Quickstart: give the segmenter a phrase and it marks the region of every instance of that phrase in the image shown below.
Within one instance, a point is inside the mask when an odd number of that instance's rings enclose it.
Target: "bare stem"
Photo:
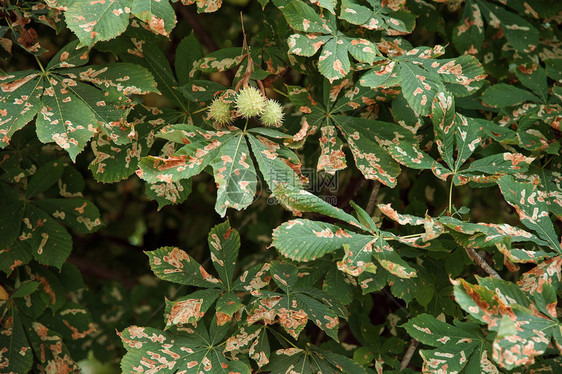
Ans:
[[[197,37],[201,42],[208,50],[210,53],[218,49],[217,45],[212,38],[201,24],[198,17],[193,14],[189,9],[189,8],[181,5],[177,5],[176,10],[187,22],[190,26]]]
[[[465,249],[471,259],[487,273],[491,276],[498,279],[502,279],[498,273],[478,254],[475,250],[470,247],[466,247]]]
[[[410,344],[401,362],[400,370],[404,370],[409,364],[411,359],[413,356],[415,352],[419,342],[416,339],[412,338],[410,342]]]
[[[366,209],[366,212],[371,216],[372,216],[374,211],[375,205],[377,201],[378,193],[380,189],[380,182],[378,181],[374,181],[373,186]]]

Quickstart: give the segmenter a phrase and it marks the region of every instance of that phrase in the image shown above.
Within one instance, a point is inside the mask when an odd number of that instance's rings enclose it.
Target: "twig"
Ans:
[[[366,211],[371,217],[373,214],[374,210],[380,188],[380,182],[378,181],[374,181],[373,185],[369,199],[366,209]]]
[[[243,17],[243,12],[240,12],[241,24],[242,31],[243,35],[243,44],[242,49],[246,51],[247,60],[248,58],[246,69],[242,77],[235,87],[235,91],[238,91],[241,86],[246,87],[248,86],[251,74],[253,73],[254,69],[253,65],[254,65],[249,48],[245,31]],[[263,94],[265,97],[265,90],[263,86],[259,80],[258,83]]]
[[[207,48],[209,52],[216,51],[218,48],[215,42],[201,24],[198,19],[189,9],[189,8],[181,5],[177,5],[175,10],[185,19],[203,45]]]
[[[400,370],[403,370],[409,365],[410,361],[414,354],[419,343],[416,339],[412,338],[410,342],[410,344],[401,362]]]
[[[350,180],[345,190],[342,195],[337,197],[337,207],[343,208],[348,206],[349,201],[354,199],[358,192],[364,185],[366,181],[362,176],[353,176]]]
[[[72,264],[79,268],[82,273],[86,273],[101,279],[110,280],[115,280],[120,282],[126,287],[130,289],[137,284],[136,280],[126,276],[120,272],[112,269],[106,268],[102,266],[97,262],[91,262],[82,258],[70,256],[67,261]]]
[[[470,247],[466,247],[465,249],[470,258],[487,273],[491,276],[496,278],[498,279],[502,279],[498,273],[475,251]]]
[[[321,330],[316,337],[314,345],[319,346],[321,343],[325,335],[324,331],[322,330]]]

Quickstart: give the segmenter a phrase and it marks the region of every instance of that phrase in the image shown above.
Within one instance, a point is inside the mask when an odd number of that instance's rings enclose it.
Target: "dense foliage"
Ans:
[[[562,373],[562,329],[557,302],[562,292],[562,168],[560,123],[562,115],[562,2],[555,0],[225,0],[28,0],[0,0],[0,285],[0,372],[68,373],[92,367],[99,372],[150,373]]]

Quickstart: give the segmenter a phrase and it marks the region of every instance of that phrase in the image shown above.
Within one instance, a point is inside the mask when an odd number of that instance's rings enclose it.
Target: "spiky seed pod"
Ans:
[[[261,121],[264,126],[271,127],[280,127],[282,123],[283,119],[283,110],[280,104],[276,100],[268,99],[265,105],[265,108],[263,112],[260,117]]]
[[[232,120],[230,108],[230,104],[226,103],[220,99],[215,99],[209,107],[209,114],[211,119],[215,121],[219,125],[225,125],[231,122]]]
[[[236,99],[236,107],[240,115],[245,118],[253,117],[259,115],[264,111],[266,104],[266,100],[259,90],[255,88],[250,86],[245,88],[240,91]]]

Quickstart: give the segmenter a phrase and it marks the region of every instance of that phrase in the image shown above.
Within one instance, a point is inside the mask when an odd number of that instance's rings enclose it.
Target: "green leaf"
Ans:
[[[297,267],[295,265],[287,263],[274,262],[271,264],[270,273],[273,280],[277,285],[281,289],[286,293],[290,293],[299,280],[298,271]]]
[[[265,326],[255,325],[248,326],[243,326],[233,335],[228,338],[225,347],[225,352],[232,352],[235,354],[248,348],[248,353],[251,358],[256,361],[257,364],[260,368],[268,363],[269,363],[270,351],[270,347],[267,335],[267,330]]]
[[[20,199],[15,201],[10,201],[5,204],[0,204],[0,249],[5,249],[13,245],[20,233],[25,207],[24,203]]]
[[[55,78],[51,78],[48,82],[45,79],[45,90],[42,99],[44,105],[36,120],[37,128],[36,130],[39,140],[45,143],[55,142],[62,148],[66,150],[73,161],[76,157],[84,148],[86,144],[93,136],[95,132],[94,125],[97,123],[95,114],[90,110],[90,106],[74,93],[72,89],[64,82]]]
[[[105,51],[116,54],[124,61],[145,67],[153,76],[158,86],[158,89],[164,96],[184,110],[187,111],[185,100],[176,88],[179,85],[175,78],[171,67],[166,55],[162,51],[157,41],[152,33],[139,28],[130,28],[127,32],[118,38],[105,43],[100,43],[97,47]]]
[[[338,79],[343,78],[349,73],[351,67],[348,55],[348,50],[345,45],[344,40],[337,37],[327,42],[323,48],[319,58],[318,67],[319,72],[330,81],[330,83]]]
[[[533,64],[521,65],[515,70],[515,74],[521,83],[526,87],[534,92],[540,98],[543,103],[547,103],[548,91],[547,76],[544,68],[538,64]]]
[[[177,22],[175,12],[170,3],[164,0],[133,0],[130,12],[135,16],[146,23],[150,29],[152,31],[157,34],[168,36],[175,26],[176,22]]]
[[[56,218],[62,221],[65,225],[82,233],[91,233],[97,231],[102,225],[98,208],[91,202],[86,199],[67,199],[43,199],[35,201],[35,205],[42,209]]]
[[[296,55],[309,57],[315,55],[318,51],[331,37],[329,36],[313,34],[303,34],[297,33],[289,36],[288,40],[289,52]]]
[[[356,227],[369,231],[366,227],[361,225],[357,219],[344,211],[330,204],[313,194],[305,190],[304,190],[280,183],[276,185],[273,195],[280,201],[283,206],[297,216],[304,212],[316,212],[339,220]]]
[[[23,318],[23,323],[31,346],[40,364],[44,367],[55,367],[59,370],[74,371],[80,370],[77,365],[72,359],[67,348],[63,342],[61,335],[57,332],[50,329],[40,322],[30,320],[29,318]]]
[[[546,59],[545,62],[546,68],[546,72],[547,76],[559,82],[559,84],[562,80],[562,62],[561,60],[553,59]]]
[[[353,373],[362,374],[367,373],[366,369],[348,357],[321,349],[311,345],[305,349],[297,348],[289,348],[279,349],[274,352],[271,357],[271,362],[263,369],[273,374],[283,374],[292,371],[299,374],[316,373]]]
[[[452,41],[457,50],[462,53],[469,51],[472,53],[480,51],[485,40],[484,23],[482,13],[477,4],[472,0],[467,0],[465,4],[459,25],[454,28],[452,34]]]
[[[457,117],[455,110],[455,103],[453,95],[446,91],[437,94],[431,105],[431,112],[437,147],[439,152],[448,166],[452,169],[456,167],[453,158],[455,135],[459,126],[461,121]]]
[[[474,175],[478,176],[482,173],[500,176],[507,174],[523,173],[527,171],[530,164],[536,159],[532,157],[527,157],[519,153],[510,153],[506,152],[485,157],[471,162],[468,168],[461,170],[462,174],[470,177]]]
[[[212,276],[199,264],[194,260],[184,251],[176,247],[162,247],[153,251],[145,252],[149,258],[151,268],[155,275],[161,279],[171,282],[180,284],[211,288],[217,287],[220,281]]]
[[[65,19],[69,29],[73,31],[80,40],[80,45],[92,46],[99,41],[110,40],[123,33],[129,24],[129,11],[130,2],[126,0],[109,0],[101,2],[92,2],[88,0],[75,0],[69,7],[65,14]]]
[[[399,75],[402,86],[402,93],[413,110],[420,115],[425,116],[431,114],[431,107],[434,100],[438,93],[445,91],[445,89],[439,75],[432,72],[427,71],[412,63],[406,62],[401,62]]]
[[[476,0],[481,10],[491,27],[503,29],[507,40],[515,49],[522,53],[528,53],[538,46],[539,38],[539,31],[530,23],[521,17],[500,7],[481,0]]]
[[[223,1],[219,0],[202,0],[198,1],[192,0],[181,0],[183,4],[188,5],[195,3],[197,4],[197,12],[200,13],[209,13],[217,11],[221,6]]]
[[[231,290],[232,283],[234,274],[234,270],[240,246],[240,236],[237,230],[231,228],[228,220],[221,224],[214,226],[211,230],[208,237],[209,248],[211,252],[211,258],[214,266],[221,280],[225,283],[227,290]]]
[[[532,184],[522,183],[515,180],[514,177],[506,175],[499,179],[498,184],[504,197],[509,204],[515,208],[523,224],[538,233],[539,237],[545,240],[551,248],[559,253],[562,253],[562,245],[559,241],[560,239],[554,230],[554,228],[548,212],[548,206],[543,196],[544,192],[536,189]]]
[[[530,294],[537,292],[541,292],[543,288],[543,285],[548,285],[558,289],[562,279],[562,256],[557,256],[544,260],[546,261],[539,262],[534,268],[523,274],[518,284],[522,290]]]
[[[158,354],[159,360],[155,361],[153,369],[157,371],[164,370],[171,372],[184,371],[219,373],[236,372],[242,374],[250,374],[250,368],[240,361],[229,361],[223,354],[224,348],[219,344],[223,339],[223,334],[210,334],[202,322],[197,328],[177,333],[171,333],[148,327],[131,326],[119,333],[118,333],[127,351],[121,362],[121,368],[123,372],[133,372],[137,366],[143,367],[143,362],[146,362],[146,357],[153,357]]]
[[[220,147],[220,155],[211,163],[214,173],[214,178],[217,185],[217,198],[215,206],[216,212],[224,218],[227,208],[231,207],[240,210],[245,209],[253,202],[257,184],[256,173],[245,138],[241,133],[229,139]]]
[[[336,124],[345,137],[350,148],[358,168],[367,179],[377,180],[386,185],[392,187],[396,185],[397,180],[396,178],[400,172],[400,165],[392,158],[381,144],[386,144],[383,140],[390,140],[401,137],[399,126],[385,122],[345,116],[334,116],[333,118]],[[382,138],[382,140],[376,140]]]
[[[72,238],[64,227],[63,227],[42,210],[29,203],[26,209],[24,216],[24,224],[20,236],[21,244],[33,253],[33,257],[42,264],[56,267],[60,269],[63,264],[70,253],[72,248]]]
[[[225,48],[209,53],[204,57],[194,62],[193,63],[193,69],[191,70],[190,77],[193,77],[196,71],[200,71],[209,73],[229,70],[241,64],[245,57],[241,48],[237,47],[233,47],[229,48]]]
[[[202,47],[193,31],[189,35],[181,40],[176,51],[176,56],[175,71],[180,85],[186,85],[190,79],[190,74],[195,62],[203,57],[203,52]],[[194,78],[198,79],[198,74],[194,74]]]
[[[67,44],[59,50],[53,58],[49,62],[45,68],[45,70],[50,70],[64,68],[71,68],[81,66],[86,64],[89,60],[89,54],[90,48],[86,47],[77,48],[79,41],[78,39]]]
[[[139,164],[141,171],[137,173],[140,177],[150,183],[169,181],[173,182],[190,178],[198,174],[220,154],[220,147],[235,135],[228,131],[205,131],[195,126],[178,124],[161,133],[160,136],[166,139],[185,145],[177,151],[175,155],[167,157],[157,157],[151,156],[142,158]]]
[[[199,290],[185,296],[172,301],[166,299],[165,316],[166,323],[165,330],[167,330],[173,326],[180,326],[189,324],[196,325],[198,321],[202,318],[210,307],[220,295],[221,291],[210,288],[212,289]]]
[[[399,65],[394,61],[383,61],[381,64],[377,65],[362,76],[359,81],[361,85],[375,89],[380,87],[385,88],[391,87],[400,84],[400,79],[398,75],[399,71]]]
[[[193,102],[202,104],[209,103],[214,100],[218,92],[222,91],[226,91],[226,89],[222,84],[210,81],[202,80],[198,80],[192,79],[183,86],[178,88],[187,99]]]
[[[264,137],[260,136],[247,135],[251,148],[259,167],[260,172],[271,191],[274,191],[277,185],[281,183],[296,187],[302,187],[301,176],[296,173],[294,169],[300,166],[296,162],[292,162],[283,157],[282,151],[286,149],[278,144]]]
[[[33,361],[33,353],[27,339],[18,310],[12,306],[8,311],[12,322],[9,325],[5,320],[0,326],[0,344],[3,348],[2,356],[0,356],[0,365],[6,373],[26,373],[30,371]]]
[[[373,245],[374,239],[366,243],[362,242],[354,242],[343,244],[344,252],[344,256],[342,260],[337,262],[337,269],[352,276],[359,276],[365,272],[372,273],[377,273],[377,267],[374,263],[373,258]]]
[[[285,2],[280,8],[290,27],[297,31],[327,34],[332,32],[319,15],[315,11],[313,8],[301,1],[290,0]]]
[[[2,108],[0,111],[0,142],[0,147],[4,147],[8,145],[13,134],[32,120],[42,107],[42,105],[39,99],[43,90],[41,84],[45,81],[41,78],[37,79],[39,75],[37,71],[21,71],[2,76],[0,78],[0,104]]]
[[[361,38],[353,38],[347,37],[343,39],[343,41],[347,48],[350,54],[358,61],[364,63],[370,64],[374,62],[379,54],[378,48],[371,42],[369,40]]]
[[[22,298],[31,294],[36,291],[40,284],[38,281],[26,281],[28,282],[23,282],[11,296],[11,298],[15,299],[16,298]]]
[[[486,340],[475,323],[460,323],[456,326],[443,322],[428,314],[420,314],[407,322],[404,326],[408,334],[420,342],[438,348],[434,350],[421,350],[420,354],[424,361],[423,371],[430,371],[449,370],[460,372],[468,367],[483,373],[497,372],[497,368],[487,359]]]
[[[302,293],[296,293],[295,299],[300,307],[304,310],[310,320],[312,321],[329,336],[336,341],[339,341],[338,336],[338,332],[339,324],[338,317],[334,311],[330,307],[314,298]]]
[[[231,321],[235,313],[245,306],[235,292],[227,292],[222,295],[218,298],[216,305],[216,312],[217,324],[222,325]],[[222,319],[220,318],[222,315]]]
[[[147,197],[158,202],[158,209],[170,204],[180,204],[184,202],[190,194],[192,190],[192,184],[191,180],[181,180],[176,182],[171,182],[165,181],[147,184],[145,191]]]
[[[333,175],[338,171],[346,168],[347,166],[345,154],[342,149],[344,145],[337,135],[337,132],[335,127],[331,125],[326,125],[321,127],[321,133],[322,135],[319,140],[320,144],[321,154],[318,159],[317,170],[326,172]]]
[[[529,91],[510,85],[503,83],[498,83],[486,89],[482,96],[483,101],[487,104],[493,107],[498,107],[500,108],[512,106],[529,101],[537,103],[540,103],[541,100]]]
[[[337,226],[322,222],[313,221],[301,219],[287,221],[273,231],[273,244],[281,254],[294,260],[303,261],[307,261],[316,259],[342,248],[343,244],[350,243],[362,243],[363,247],[368,242],[372,240],[372,236],[356,234],[343,229]]]
[[[353,300],[354,292],[354,288],[350,280],[347,275],[340,271],[338,269],[334,264],[330,263],[330,265],[324,279],[322,286],[322,290],[340,302],[345,305],[349,305]]]
[[[453,282],[455,298],[461,307],[478,320],[488,324],[488,329],[496,331],[497,335],[493,343],[493,356],[500,366],[509,370],[522,365],[533,363],[536,356],[543,354],[549,345],[554,329],[559,323],[542,314],[533,312],[536,308],[522,291],[513,283],[489,277],[491,278],[477,278],[481,285],[472,285],[461,279]],[[536,331],[541,331],[541,339],[536,339]],[[532,347],[532,349],[523,349],[523,347]]]
[[[137,105],[131,113],[131,121],[134,125],[135,136],[131,142],[126,144],[116,144],[106,133],[100,132],[92,139],[91,147],[95,157],[89,166],[96,180],[106,183],[116,182],[126,178],[135,172],[142,157],[147,156],[152,146],[156,133],[169,122],[174,121],[175,113],[164,109],[153,108]],[[179,202],[183,196],[187,197],[190,190],[190,184],[175,183],[173,186],[164,182],[155,184],[159,187],[150,189],[160,199],[159,204],[168,204],[174,200]],[[180,187],[183,186],[183,192]]]
[[[473,94],[481,88],[485,82],[486,73],[481,63],[474,56],[468,55],[463,55],[456,58],[448,59],[422,59],[421,62],[425,69],[438,75],[447,89],[457,97],[465,97]]]

